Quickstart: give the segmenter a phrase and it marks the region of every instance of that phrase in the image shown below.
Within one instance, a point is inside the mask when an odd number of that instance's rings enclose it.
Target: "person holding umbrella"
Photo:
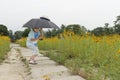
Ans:
[[[35,28],[31,28],[31,30],[28,35],[26,43],[27,47],[32,50],[32,54],[33,53],[31,57],[30,58],[29,63],[31,64],[35,64],[36,63],[35,58],[39,53],[39,50],[37,44],[38,40],[43,39],[43,32],[41,27],[40,29],[37,27],[33,27]]]
[[[41,18],[34,18],[30,20],[22,26],[25,27],[31,28],[31,31],[29,33],[26,44],[28,48],[30,48],[33,52],[33,54],[30,58],[29,62],[33,64],[35,63],[35,57],[38,55],[39,51],[37,45],[38,40],[43,38],[43,35],[42,28],[52,28],[59,29],[59,28],[55,23],[51,22],[52,21],[48,18],[44,17],[39,17]],[[40,32],[39,30],[40,27]]]

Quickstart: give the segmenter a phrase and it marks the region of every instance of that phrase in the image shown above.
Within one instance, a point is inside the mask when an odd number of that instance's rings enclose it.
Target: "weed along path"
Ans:
[[[81,77],[80,76],[71,74],[71,72],[65,67],[56,63],[56,62],[52,60],[47,57],[46,57],[41,54],[40,53],[36,59],[37,60],[37,64],[33,65],[32,64],[28,64],[29,57],[31,56],[31,51],[29,49],[18,46],[20,45],[15,44],[11,44],[11,50],[8,54],[8,58],[0,65],[0,80],[86,80]]]
[[[11,44],[11,49],[9,53],[8,51],[8,54],[6,58],[3,62],[3,63],[0,64],[0,80],[32,80],[30,74],[29,76],[29,71],[25,64],[21,61],[21,56],[18,49],[12,45]]]

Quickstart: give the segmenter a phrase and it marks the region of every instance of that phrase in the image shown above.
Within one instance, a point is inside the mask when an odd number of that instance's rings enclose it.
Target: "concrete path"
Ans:
[[[31,71],[32,80],[86,80],[81,77],[80,76],[71,74],[69,70],[65,67],[56,63],[56,62],[47,57],[46,57],[41,54],[39,54],[39,56],[35,59],[37,60],[37,64],[35,65],[29,64],[30,69],[31,68],[30,72]],[[31,50],[27,49],[28,48],[19,47],[19,45],[15,44],[11,44],[12,47],[19,49],[19,50],[23,57],[25,57],[27,60],[28,62],[30,55],[31,57]],[[24,80],[23,78],[22,80]]]
[[[8,52],[8,54],[6,58],[3,62],[3,63],[0,64],[0,80],[32,80],[32,76],[28,75],[28,70],[27,72],[28,68],[27,69],[25,65],[20,59],[21,55],[19,53],[17,49],[13,47],[12,46],[10,52]]]

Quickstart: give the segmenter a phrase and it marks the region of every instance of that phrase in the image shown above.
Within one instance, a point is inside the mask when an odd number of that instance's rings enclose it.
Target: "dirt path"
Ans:
[[[0,80],[32,80],[30,76],[28,74],[27,68],[24,64],[20,59],[20,54],[17,49],[13,46],[11,46],[11,51],[9,52],[7,57],[5,61],[2,61],[4,62],[0,64]]]

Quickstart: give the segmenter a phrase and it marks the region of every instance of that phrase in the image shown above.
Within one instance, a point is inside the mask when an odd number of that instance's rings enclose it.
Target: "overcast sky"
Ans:
[[[61,24],[66,24],[64,25],[73,24],[79,24],[86,27],[86,28],[91,30],[95,28],[100,26],[104,26],[104,23],[110,23],[110,27],[111,26],[113,25],[113,21],[116,20],[116,16],[120,15],[120,0],[0,0],[0,24],[3,24],[7,26],[9,30],[10,29],[12,29],[14,31],[19,30],[23,30],[22,25],[26,23],[26,22],[32,18],[38,18],[41,16],[48,16],[51,20],[51,21],[55,23],[59,26],[61,26]]]

